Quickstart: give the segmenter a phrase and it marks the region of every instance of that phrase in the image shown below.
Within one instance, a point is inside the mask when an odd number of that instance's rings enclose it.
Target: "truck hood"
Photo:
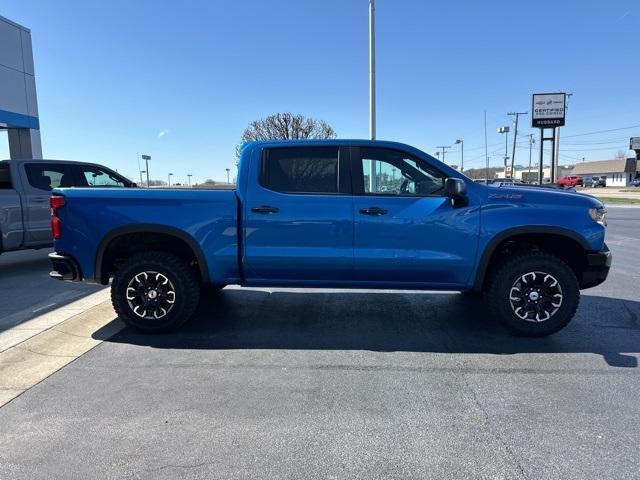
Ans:
[[[480,184],[475,184],[480,188],[477,192],[480,196],[483,204],[508,203],[514,204],[543,205],[552,205],[554,204],[566,206],[571,205],[592,208],[602,207],[603,203],[595,197],[582,193],[575,192],[574,190],[567,190],[536,186],[488,186]]]

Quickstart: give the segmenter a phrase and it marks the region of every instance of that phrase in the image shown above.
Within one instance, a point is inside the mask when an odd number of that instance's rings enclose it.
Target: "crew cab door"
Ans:
[[[244,255],[243,262],[246,284],[252,284],[323,284],[351,280],[353,271],[353,199],[350,193],[349,164],[348,150],[337,147],[314,146],[272,148],[263,150],[261,157],[252,162],[247,196],[244,202]]]
[[[74,186],[75,181],[73,172],[69,164],[61,163],[37,163],[24,163],[24,174],[22,180],[24,195],[25,241],[25,245],[31,246],[44,245],[52,243],[50,212],[50,192],[53,188]]]
[[[459,207],[454,207],[450,198],[444,196],[444,186],[445,174],[439,171],[436,165],[400,150],[381,148],[354,148],[352,153],[354,188],[354,274],[357,281],[377,283],[392,286],[407,286],[418,285],[437,288],[452,288],[464,286],[468,281],[474,265],[479,231],[479,209],[471,205]]]

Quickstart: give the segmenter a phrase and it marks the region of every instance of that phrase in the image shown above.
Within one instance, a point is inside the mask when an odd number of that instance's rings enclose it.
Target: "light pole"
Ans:
[[[369,70],[370,110],[370,136],[371,140],[376,140],[376,106],[375,83],[375,0],[369,0]]]
[[[147,181],[147,187],[149,187],[150,180],[149,179],[149,172],[148,163],[150,159],[151,161],[151,156],[149,155],[142,155],[141,157],[144,161],[145,159],[146,167],[146,171],[145,169]]]
[[[461,146],[461,165],[460,170],[462,174],[464,171],[464,141],[461,139],[456,139],[454,143],[455,144],[460,144]]]
[[[188,185],[191,186],[191,180],[192,174],[187,174],[188,178]]]
[[[508,134],[510,129],[507,125],[498,129],[498,133],[505,134],[505,151],[504,162],[505,178],[506,176],[506,170],[508,158]]]
[[[230,183],[230,168],[226,168],[227,178],[227,183]]]
[[[514,165],[516,150],[516,146],[518,130],[518,121],[520,115],[527,115],[529,112],[510,112],[506,115],[515,116],[515,127],[514,132],[513,147],[511,159],[511,179],[514,175]]]
[[[171,184],[171,176],[173,176],[173,173],[168,173],[168,185],[170,188]]]

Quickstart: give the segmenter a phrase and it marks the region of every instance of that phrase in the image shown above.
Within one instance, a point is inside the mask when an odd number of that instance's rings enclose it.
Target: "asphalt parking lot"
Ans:
[[[640,467],[640,263],[638,251],[640,208],[610,207],[608,243],[614,255],[614,265],[607,283],[584,292],[577,316],[567,329],[546,339],[529,339],[510,337],[488,315],[480,302],[454,294],[378,291],[274,290],[226,289],[203,301],[196,321],[175,335],[146,336],[125,329],[110,338],[105,327],[92,335],[105,341],[0,409],[0,478],[488,478],[493,479],[638,478]]]

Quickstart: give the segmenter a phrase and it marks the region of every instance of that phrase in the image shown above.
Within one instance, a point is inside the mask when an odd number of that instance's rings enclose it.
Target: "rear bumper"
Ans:
[[[580,287],[582,289],[590,288],[598,285],[604,282],[608,275],[612,262],[612,253],[606,245],[606,243],[601,251],[593,253],[588,253],[586,256],[587,265],[585,269],[582,273],[582,277]]]
[[[82,277],[80,268],[77,262],[72,257],[52,252],[48,256],[52,264],[52,269],[50,273],[50,277],[60,280],[73,281],[81,281]]]

